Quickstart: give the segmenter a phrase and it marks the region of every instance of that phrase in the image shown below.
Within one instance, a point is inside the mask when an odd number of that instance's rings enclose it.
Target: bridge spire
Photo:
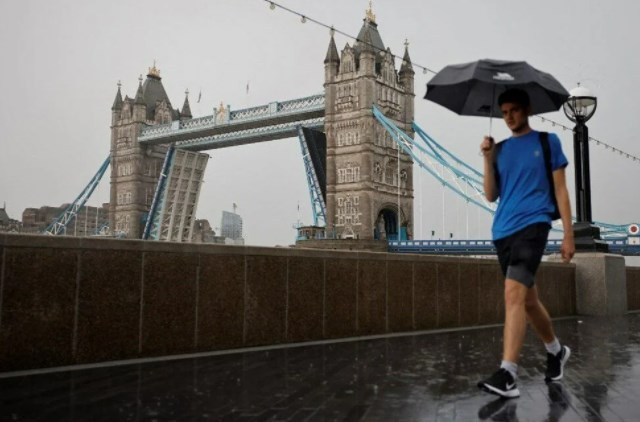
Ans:
[[[408,49],[409,47],[409,41],[405,39],[405,49],[402,64],[400,69],[399,74],[410,73],[414,74],[412,63],[410,58]]]
[[[136,93],[135,100],[135,104],[145,104],[142,83],[142,75],[140,75],[139,78],[139,85]]]
[[[189,93],[189,92],[188,88],[185,92],[185,100],[182,108],[180,112],[180,115],[181,119],[186,118],[190,119],[192,118],[192,114],[188,97]]]
[[[333,34],[331,34],[331,36],[330,41],[325,60],[324,61],[325,64],[334,63],[339,63],[340,61],[339,55],[338,53],[337,46],[336,46]]]
[[[112,107],[113,112],[114,111],[122,109],[123,101],[121,93],[121,83],[119,80],[117,85],[118,87],[117,93]]]

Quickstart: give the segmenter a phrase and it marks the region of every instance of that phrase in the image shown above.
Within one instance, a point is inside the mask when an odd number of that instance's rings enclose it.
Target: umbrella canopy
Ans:
[[[424,98],[439,104],[461,115],[493,117],[501,117],[501,112],[496,100],[501,93],[510,88],[519,88],[525,90],[529,95],[531,102],[531,114],[538,114],[558,110],[570,95],[565,88],[550,74],[537,70],[524,61],[502,61],[485,59],[474,62],[447,66],[433,77],[427,84],[427,91]]]

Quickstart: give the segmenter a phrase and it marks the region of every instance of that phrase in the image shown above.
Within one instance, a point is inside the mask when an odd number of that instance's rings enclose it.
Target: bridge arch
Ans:
[[[398,205],[390,202],[384,202],[379,208],[376,213],[374,228],[374,239],[381,240],[398,240]],[[405,212],[400,207],[400,225],[402,238],[407,238],[409,231],[409,220],[407,217]]]

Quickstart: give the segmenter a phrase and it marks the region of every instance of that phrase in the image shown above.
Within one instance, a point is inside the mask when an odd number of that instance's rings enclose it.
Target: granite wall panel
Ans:
[[[243,343],[244,315],[245,271],[245,257],[241,255],[211,255],[201,254],[200,259],[200,269],[198,287],[196,350],[202,351],[241,347]]]
[[[287,272],[287,258],[282,256],[247,256],[247,271],[245,293],[244,344],[248,346],[280,343],[285,341],[286,296]]]
[[[386,332],[386,305],[386,260],[360,260],[358,266],[358,335],[381,334]]]
[[[73,363],[73,347],[78,251],[72,250],[29,248],[14,248],[8,247],[5,251],[5,261],[0,328],[0,371],[48,367]]]
[[[325,266],[325,303],[324,326],[324,338],[330,338],[349,337],[357,334],[356,328],[357,308],[357,260],[353,259],[335,259],[326,261]]]
[[[287,341],[293,342],[323,339],[324,285],[324,260],[315,258],[289,257],[288,266],[288,278]]]
[[[538,270],[536,276],[536,280],[535,280],[539,296],[539,298],[549,313],[552,318],[559,316],[559,293],[558,284],[562,281],[559,281],[560,274],[552,270],[555,268],[541,265]]]
[[[454,327],[459,325],[459,308],[460,304],[459,297],[460,292],[459,277],[459,265],[454,262],[441,262],[437,264],[438,283],[438,304],[437,308],[438,312],[438,328]]]
[[[195,348],[195,323],[196,291],[198,256],[193,254],[157,252],[144,252],[143,259],[143,265],[141,354],[147,356],[164,355],[193,352]]]
[[[460,325],[465,326],[471,326],[479,324],[479,285],[478,280],[479,274],[478,263],[461,262],[459,268],[459,277],[460,289],[459,293]]]
[[[502,322],[504,317],[504,281],[502,273],[498,264],[490,264],[478,263],[479,305],[479,324],[493,324]]]
[[[387,292],[388,304],[387,308],[388,322],[388,331],[393,332],[409,331],[414,329],[413,316],[413,299],[414,295],[413,288],[413,263],[410,261],[403,261],[387,260],[387,279],[388,283]]]
[[[140,306],[142,263],[142,252],[136,252],[108,250],[104,251],[88,250],[81,252],[80,265],[80,280],[79,287],[76,362],[80,363],[133,358],[138,356],[140,328]]]
[[[415,328],[418,330],[427,330],[436,328],[438,320],[438,297],[437,264],[434,262],[416,262],[414,265],[414,295],[415,317]]]

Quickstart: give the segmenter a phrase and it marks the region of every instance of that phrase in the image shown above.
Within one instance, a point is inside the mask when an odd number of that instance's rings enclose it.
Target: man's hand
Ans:
[[[575,253],[575,244],[573,236],[564,236],[562,244],[560,250],[562,258],[565,263],[569,263],[573,257]]]
[[[480,148],[482,155],[486,158],[493,160],[495,152],[495,142],[493,138],[488,136],[485,136],[480,146]]]

